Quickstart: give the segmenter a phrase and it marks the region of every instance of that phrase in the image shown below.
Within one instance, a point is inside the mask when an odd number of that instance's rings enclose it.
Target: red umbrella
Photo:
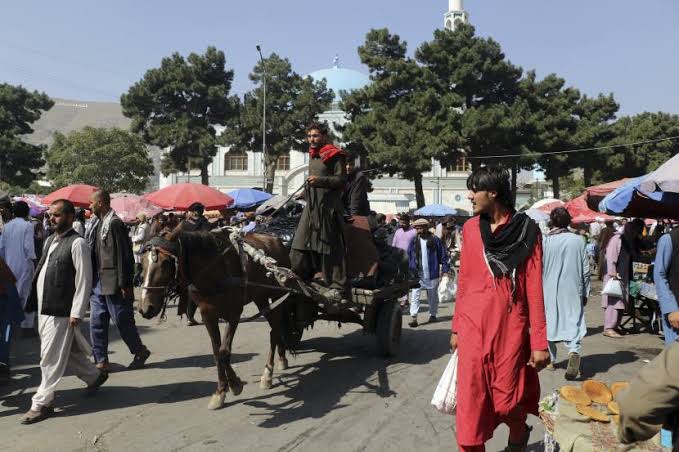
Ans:
[[[565,207],[571,215],[573,224],[582,223],[591,223],[597,220],[598,217],[606,221],[610,221],[615,218],[606,214],[592,210],[588,207],[586,199],[587,195],[586,193],[568,202]]]
[[[148,217],[153,217],[163,211],[161,207],[156,206],[146,199],[136,195],[128,194],[122,194],[124,195],[115,196],[111,201],[111,207],[124,222],[129,223],[135,221],[138,213],[143,213]]]
[[[83,208],[89,208],[91,195],[97,190],[97,187],[84,184],[77,184],[64,187],[53,192],[46,196],[42,201],[43,204],[47,206],[60,199],[65,199],[71,201],[75,206]]]
[[[175,210],[188,210],[189,206],[198,201],[204,205],[206,210],[221,210],[227,207],[233,203],[233,198],[222,192],[206,185],[190,183],[182,183],[172,185],[152,193],[145,195],[144,198],[156,205],[166,209]]]

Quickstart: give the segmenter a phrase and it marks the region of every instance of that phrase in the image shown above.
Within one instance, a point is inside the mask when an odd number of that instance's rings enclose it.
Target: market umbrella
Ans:
[[[89,208],[91,195],[97,190],[97,187],[85,184],[75,184],[64,187],[53,192],[46,196],[41,202],[45,205],[50,205],[51,203],[60,199],[65,199],[71,201],[75,206],[83,208]]]
[[[604,198],[599,205],[599,210],[605,212],[615,215],[634,217],[665,219],[679,219],[679,193],[657,191],[653,192],[646,192],[641,189],[642,183],[646,180],[647,176],[642,176],[637,178],[631,179],[623,186],[615,190]]]
[[[259,190],[248,188],[242,188],[234,190],[228,192],[228,195],[233,198],[234,202],[231,207],[237,209],[248,209],[256,206],[272,198],[271,194]]]
[[[640,185],[640,191],[647,193],[661,191],[667,193],[679,193],[679,154],[677,154],[644,178]]]
[[[440,204],[430,204],[432,205],[427,205],[415,211],[414,213],[416,216],[427,217],[444,217],[450,215],[456,215],[457,211],[451,207]]]
[[[123,222],[128,223],[134,222],[138,213],[143,213],[149,218],[153,217],[162,212],[163,209],[153,204],[146,199],[136,195],[130,194],[124,194],[120,195],[116,195],[111,201],[111,207],[123,221]]]
[[[527,210],[538,209],[549,214],[554,208],[558,207],[562,207],[566,204],[562,201],[557,199],[551,198],[547,198],[536,202]]]
[[[574,224],[583,223],[591,223],[599,219],[603,219],[605,221],[612,221],[614,218],[603,213],[591,210],[588,206],[586,200],[587,195],[585,192],[584,194],[568,202],[565,206],[572,218],[571,222]]]
[[[627,178],[624,178],[619,180],[614,181],[594,186],[589,187],[585,189],[587,205],[592,210],[597,211],[599,204],[603,199],[606,196],[615,190],[626,184],[631,179]]]
[[[48,207],[44,205],[36,199],[32,198],[28,196],[21,197],[14,197],[13,200],[14,202],[21,201],[26,202],[29,207],[29,215],[32,217],[36,217],[48,210]]]
[[[233,199],[229,196],[216,189],[203,184],[187,183],[181,183],[168,186],[155,192],[145,195],[144,198],[155,205],[166,209],[183,211],[188,210],[189,206],[196,202],[200,202],[205,206],[205,210],[221,210],[227,208],[233,203]]]
[[[538,209],[529,209],[524,212],[528,216],[536,222],[547,221],[550,219],[550,215],[542,210]]]

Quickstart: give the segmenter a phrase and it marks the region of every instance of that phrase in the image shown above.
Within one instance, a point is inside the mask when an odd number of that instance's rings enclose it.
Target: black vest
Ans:
[[[675,228],[670,234],[672,241],[673,250],[672,253],[672,259],[669,268],[667,272],[670,287],[676,299],[679,300],[679,228]]]
[[[76,270],[72,258],[71,249],[74,240],[81,237],[77,232],[71,229],[62,238],[50,256],[49,263],[45,273],[41,314],[58,317],[70,317],[73,300],[76,290],[75,284]],[[27,312],[37,311],[37,280],[49,254],[49,250],[57,234],[53,233],[46,241],[44,251],[36,269],[32,291],[26,307]]]

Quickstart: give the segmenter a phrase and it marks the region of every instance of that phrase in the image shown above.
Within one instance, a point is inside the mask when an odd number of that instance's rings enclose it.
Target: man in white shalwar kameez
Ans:
[[[99,370],[89,359],[91,351],[90,346],[78,326],[85,315],[92,287],[92,273],[91,252],[85,240],[72,229],[74,206],[68,201],[60,200],[50,205],[50,220],[56,231],[46,242],[43,256],[38,266],[38,276],[35,283],[35,296],[29,300],[29,308],[38,308],[38,326],[41,343],[41,360],[40,364],[42,377],[40,385],[32,400],[32,407],[20,421],[25,424],[31,424],[42,420],[51,415],[56,386],[64,375],[67,368],[87,384],[87,395],[93,395],[108,378],[108,374]],[[72,292],[72,299],[63,299],[64,292],[68,298]]]
[[[25,308],[34,275],[34,261],[36,257],[34,245],[35,226],[28,220],[29,212],[29,206],[24,201],[18,201],[13,205],[14,218],[5,225],[3,232],[0,236],[0,255],[5,261],[15,276],[17,291],[21,300],[22,307]],[[35,313],[25,314],[25,318],[20,327],[29,334],[33,331],[35,320]]]

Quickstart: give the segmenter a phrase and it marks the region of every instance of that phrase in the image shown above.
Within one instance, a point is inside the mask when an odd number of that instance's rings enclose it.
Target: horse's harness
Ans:
[[[222,228],[229,231],[229,245],[218,255],[213,260],[220,258],[235,248],[239,257],[244,278],[228,278],[225,284],[244,288],[252,287],[281,290],[287,292],[275,301],[269,300],[269,305],[253,316],[240,320],[240,323],[248,322],[266,315],[281,305],[295,290],[289,288],[284,285],[288,279],[300,279],[291,270],[276,266],[277,262],[270,256],[246,243],[241,232],[228,228]],[[174,263],[174,284],[162,286],[142,286],[141,289],[152,290],[164,290],[164,297],[161,317],[165,317],[166,308],[169,301],[179,296],[187,286],[188,280],[183,263],[183,256],[181,240],[171,242],[161,237],[156,237],[147,244],[148,251],[152,253],[151,258],[153,262],[158,262],[158,254],[162,254],[172,259]],[[274,278],[279,285],[277,286],[262,284],[249,281],[247,267],[248,258],[262,265],[267,271],[267,276]],[[305,287],[302,283],[301,288],[303,294],[308,295]],[[244,306],[247,300],[243,300]]]

